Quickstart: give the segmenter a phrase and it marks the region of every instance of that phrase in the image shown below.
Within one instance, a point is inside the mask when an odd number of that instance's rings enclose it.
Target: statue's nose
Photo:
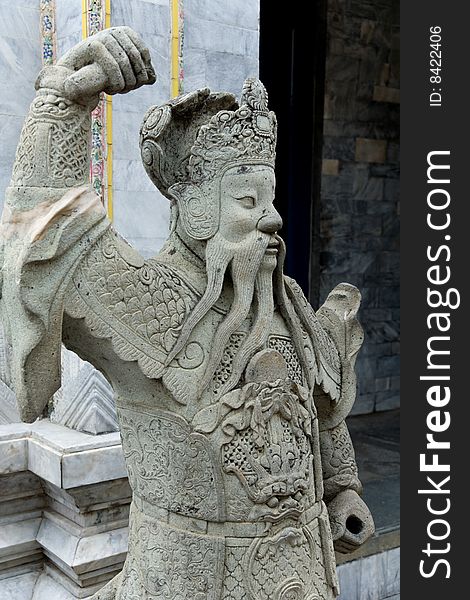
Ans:
[[[275,233],[282,228],[283,222],[281,217],[277,211],[274,209],[264,215],[259,219],[257,227],[260,232],[271,234]]]

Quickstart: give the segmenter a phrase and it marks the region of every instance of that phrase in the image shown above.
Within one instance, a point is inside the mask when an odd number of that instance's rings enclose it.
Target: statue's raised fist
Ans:
[[[125,93],[146,84],[153,84],[157,79],[152,65],[149,51],[138,34],[129,27],[123,26],[104,30],[90,37],[73,47],[58,61],[57,66],[68,70],[63,81],[63,90],[66,97],[77,102],[85,104],[92,100],[102,91],[110,94]]]

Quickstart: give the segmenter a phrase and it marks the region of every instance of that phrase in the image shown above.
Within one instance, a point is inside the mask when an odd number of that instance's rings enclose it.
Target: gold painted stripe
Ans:
[[[179,95],[179,70],[180,66],[179,61],[179,48],[180,44],[179,35],[179,0],[171,0],[171,15],[172,19],[171,34],[171,94],[173,98]]]
[[[82,39],[86,39],[88,36],[88,26],[87,11],[88,9],[87,0],[82,0]]]

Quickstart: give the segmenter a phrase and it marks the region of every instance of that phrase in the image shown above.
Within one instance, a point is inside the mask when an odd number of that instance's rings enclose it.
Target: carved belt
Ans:
[[[175,528],[216,537],[256,538],[266,536],[271,528],[272,523],[268,522],[244,522],[232,521],[220,522],[208,521],[176,513],[156,506],[141,498],[134,493],[133,502],[135,507],[146,516],[153,518]],[[323,501],[318,501],[303,512],[299,520],[299,526],[307,525],[317,518],[324,512],[326,513],[326,507]]]

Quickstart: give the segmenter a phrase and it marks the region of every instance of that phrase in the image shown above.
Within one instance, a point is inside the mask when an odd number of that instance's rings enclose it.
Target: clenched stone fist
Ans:
[[[101,91],[110,94],[126,93],[147,84],[153,84],[157,79],[151,62],[150,53],[138,34],[129,27],[123,26],[104,30],[90,37],[73,47],[58,61],[56,66],[47,68],[42,71],[36,84],[37,89],[47,87],[58,88],[69,100],[86,105],[94,102]]]

